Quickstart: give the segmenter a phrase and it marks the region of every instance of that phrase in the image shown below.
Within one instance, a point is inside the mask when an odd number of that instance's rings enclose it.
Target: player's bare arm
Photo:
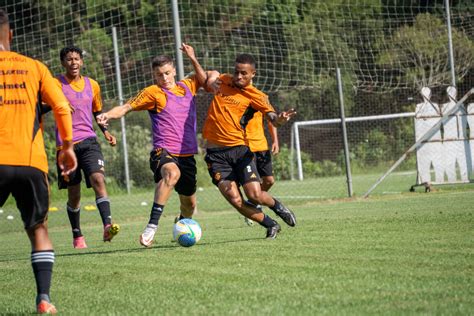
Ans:
[[[270,122],[268,122],[268,127],[271,138],[272,138],[272,142],[271,151],[273,155],[277,155],[279,152],[279,142],[277,128]]]
[[[97,112],[93,112],[93,114],[97,123],[103,134],[105,139],[108,141],[109,145],[114,146],[116,145],[116,138],[108,131],[106,126],[99,124],[98,120],[98,116],[102,114],[101,110]]]
[[[61,170],[61,175],[66,176],[66,177],[77,168],[77,161],[76,156],[74,152],[73,142],[71,140],[67,141],[63,141],[63,145],[58,155],[58,163]]]
[[[290,120],[293,117],[298,113],[293,109],[289,109],[291,110],[280,112],[281,113],[270,112],[266,114],[267,119],[276,127],[280,127]]]
[[[118,119],[124,116],[129,112],[132,110],[131,104],[127,103],[126,104],[119,106],[117,106],[113,108],[107,112],[101,114],[96,117],[97,121],[98,124],[107,127],[108,125],[108,121],[112,119]]]
[[[191,46],[184,43],[182,43],[181,49],[190,60],[192,64],[196,74],[196,77],[201,86],[204,86],[207,79],[207,73],[205,72],[195,56],[194,48]]]

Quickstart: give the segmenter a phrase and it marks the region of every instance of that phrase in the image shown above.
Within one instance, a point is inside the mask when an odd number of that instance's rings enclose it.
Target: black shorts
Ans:
[[[26,166],[12,166],[0,165],[0,206],[3,206],[10,194],[15,198],[17,206],[21,214],[25,229],[31,228],[38,224],[42,223],[47,219],[49,204],[49,186],[46,174],[37,168]]]
[[[83,171],[87,188],[91,188],[90,180],[89,178],[91,174],[98,172],[104,174],[105,170],[104,171],[105,164],[100,145],[95,137],[88,138],[78,143],[74,144],[74,151],[76,155],[78,163],[78,167],[73,173],[69,175],[69,181],[66,181],[61,175],[61,171],[57,163],[58,177],[58,183],[59,189],[63,189],[81,183],[82,179],[81,169]]]
[[[168,163],[175,163],[179,169],[181,173],[180,177],[175,186],[175,190],[179,195],[190,196],[196,192],[197,178],[197,171],[196,162],[194,156],[174,156],[168,153],[166,149],[154,149],[150,154],[150,168],[154,174],[154,180],[156,184],[162,179],[161,172],[161,167]]]
[[[233,146],[235,147],[219,148],[208,148],[206,153],[205,160],[207,164],[209,173],[214,184],[217,185],[222,180],[235,181],[239,185],[254,181],[260,182],[260,177],[256,167],[255,156],[247,146]]]
[[[272,158],[270,149],[265,151],[259,151],[254,153],[256,158],[256,163],[258,172],[261,177],[268,176],[273,176]]]

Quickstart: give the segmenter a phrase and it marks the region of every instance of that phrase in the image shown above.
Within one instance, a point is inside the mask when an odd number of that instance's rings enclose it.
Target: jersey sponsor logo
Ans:
[[[225,95],[221,93],[220,95],[224,100],[230,104],[237,105],[237,106],[241,105],[241,102],[237,99],[229,95]]]
[[[0,89],[26,89],[26,82],[23,81],[23,82],[19,84],[17,83],[5,83],[7,82],[0,83]]]
[[[27,103],[27,101],[25,100],[20,100],[16,99],[10,100],[4,100],[2,96],[0,96],[0,106],[7,105],[26,105]]]
[[[0,75],[26,75],[28,74],[28,70],[18,69],[10,69],[8,70],[0,70]]]

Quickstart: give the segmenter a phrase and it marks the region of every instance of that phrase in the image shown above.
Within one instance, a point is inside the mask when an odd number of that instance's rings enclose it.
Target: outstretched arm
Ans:
[[[206,83],[207,78],[207,74],[199,63],[195,55],[194,48],[191,46],[184,43],[182,43],[181,49],[190,60],[192,64],[196,74],[196,77],[200,85],[204,87]]]
[[[93,112],[93,114],[98,125],[101,130],[102,131],[105,138],[111,146],[115,146],[116,144],[116,138],[108,131],[106,126],[99,124],[98,120],[98,116],[102,114],[102,111],[96,111],[98,112]]]
[[[126,104],[119,106],[117,106],[113,108],[107,112],[101,114],[96,117],[97,123],[107,128],[109,120],[113,119],[117,119],[122,117],[132,110],[131,104],[127,103]]]
[[[267,119],[276,127],[280,127],[287,122],[293,117],[296,115],[296,111],[293,109],[289,109],[291,110],[281,112],[277,114],[276,112],[268,112],[266,115]]]

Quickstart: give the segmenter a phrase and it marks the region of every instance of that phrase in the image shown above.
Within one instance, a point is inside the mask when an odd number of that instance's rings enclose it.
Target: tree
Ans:
[[[392,70],[397,81],[410,83],[419,89],[425,86],[433,87],[451,83],[451,77],[448,50],[448,35],[446,26],[441,19],[428,13],[424,13],[417,16],[413,25],[402,26],[383,42],[378,43],[383,48],[377,60],[378,65]],[[452,33],[456,78],[459,82],[474,65],[474,43],[464,34],[453,28]]]

